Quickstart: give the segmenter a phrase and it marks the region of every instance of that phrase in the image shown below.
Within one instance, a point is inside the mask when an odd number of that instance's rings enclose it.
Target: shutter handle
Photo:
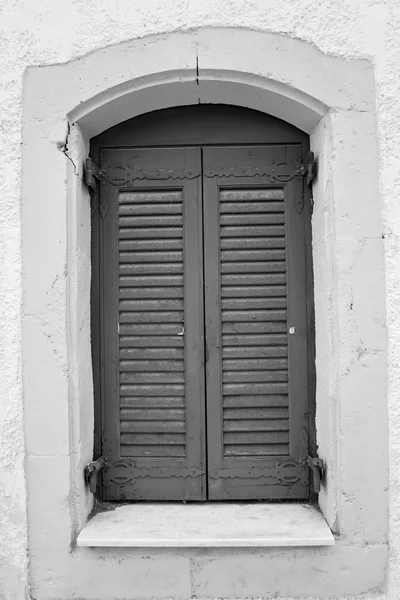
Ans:
[[[184,336],[185,332],[185,328],[186,327],[182,326],[182,331],[176,334],[179,336]]]

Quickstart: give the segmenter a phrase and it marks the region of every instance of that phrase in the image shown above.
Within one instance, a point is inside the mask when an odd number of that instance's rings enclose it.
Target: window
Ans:
[[[107,500],[218,500],[307,499],[310,494],[308,468],[300,462],[309,455],[311,411],[310,407],[309,370],[312,329],[310,322],[309,209],[305,208],[304,183],[299,170],[306,149],[306,136],[288,125],[248,110],[223,107],[193,107],[149,115],[141,126],[123,124],[99,137],[91,147],[103,174],[99,195],[99,210],[93,210],[93,352],[98,413],[97,417],[98,449],[111,463],[102,473],[102,497]]]

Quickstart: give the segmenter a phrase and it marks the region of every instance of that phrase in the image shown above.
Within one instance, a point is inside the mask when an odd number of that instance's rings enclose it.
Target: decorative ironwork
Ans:
[[[172,169],[158,168],[136,169],[134,163],[118,164],[106,164],[100,169],[89,157],[85,163],[85,181],[94,196],[98,195],[96,182],[100,182],[102,186],[101,198],[99,207],[102,217],[105,218],[109,205],[109,195],[106,188],[110,185],[117,187],[131,187],[136,180],[178,180],[193,179],[201,176],[201,171],[194,169]],[[311,185],[317,174],[317,168],[314,153],[310,152],[305,164],[295,161],[291,163],[282,161],[278,162],[274,161],[262,167],[247,166],[225,167],[205,167],[204,176],[209,178],[220,177],[252,177],[256,176],[267,177],[270,183],[287,183],[297,177],[305,177],[307,187]],[[303,195],[301,194],[295,204],[297,212],[301,212],[304,204]],[[92,203],[95,206],[94,199]]]
[[[309,483],[307,470],[303,466],[296,462],[291,460],[285,461],[276,461],[273,467],[253,467],[237,469],[211,469],[208,476],[213,479],[236,478],[247,479],[270,478],[276,481],[272,484],[291,485],[298,482],[305,487]]]
[[[292,162],[294,163],[272,161],[272,162],[262,167],[246,166],[238,166],[233,168],[225,167],[208,167],[204,169],[204,175],[209,178],[218,177],[255,177],[253,176],[267,177],[271,183],[287,183],[297,176],[303,176],[305,172],[305,167],[302,163]]]
[[[185,478],[189,477],[194,478],[204,475],[206,471],[196,468],[172,467],[157,467],[141,468],[135,467],[135,463],[126,459],[121,459],[104,469],[104,475],[103,482],[105,487],[115,484],[120,486],[133,485],[136,479],[147,477],[158,478],[168,478],[172,477]]]
[[[132,185],[135,180],[166,180],[170,179],[175,180],[193,179],[198,177],[202,174],[199,170],[191,169],[176,169],[154,168],[137,169],[132,162],[125,164],[117,164],[113,165],[105,164],[101,170],[101,178],[110,184],[117,187],[128,187]]]

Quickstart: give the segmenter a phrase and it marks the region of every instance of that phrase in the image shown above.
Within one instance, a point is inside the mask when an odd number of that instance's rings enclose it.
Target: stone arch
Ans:
[[[97,51],[77,61],[65,65],[61,94],[74,88],[78,63],[80,74],[78,89],[74,90],[75,104],[67,109],[71,121],[80,123],[89,138],[122,121],[142,113],[170,106],[200,103],[234,104],[263,111],[289,122],[309,134],[329,108],[349,110],[373,110],[373,75],[371,67],[366,61],[346,61],[325,55],[313,47],[301,41],[274,34],[245,29],[215,28],[151,37],[147,39],[128,42]]]

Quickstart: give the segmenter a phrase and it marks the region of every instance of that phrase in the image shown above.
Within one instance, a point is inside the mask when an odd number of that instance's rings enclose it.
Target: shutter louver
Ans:
[[[307,453],[307,365],[303,218],[294,208],[301,203],[302,186],[290,176],[286,184],[277,185],[276,165],[289,167],[297,161],[298,149],[285,147],[259,148],[237,148],[204,149],[206,336],[209,359],[207,363],[207,395],[209,499],[263,499],[308,497],[308,472],[298,461]],[[287,335],[293,325],[297,336]]]
[[[184,346],[183,336],[178,335],[182,329],[184,320],[183,267],[183,219],[182,192],[168,192],[126,193],[120,195],[119,212],[119,301],[120,431],[121,455],[132,457],[186,457],[185,425]]]
[[[284,196],[282,190],[267,191],[263,190],[222,190],[220,194],[220,242],[222,350],[223,414],[223,436],[224,456],[242,456],[285,455],[289,454],[287,327],[286,269]],[[252,293],[254,286],[258,291],[255,298]]]

